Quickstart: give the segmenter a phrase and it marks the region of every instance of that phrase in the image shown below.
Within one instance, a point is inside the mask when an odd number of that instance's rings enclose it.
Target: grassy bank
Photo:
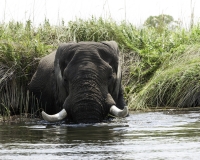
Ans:
[[[144,109],[147,107],[194,107],[199,105],[200,101],[200,62],[200,25],[196,25],[189,30],[177,27],[173,29],[163,28],[161,33],[155,28],[137,28],[130,23],[122,22],[119,24],[112,20],[107,20],[92,18],[88,20],[77,19],[66,24],[64,22],[59,26],[53,26],[46,20],[37,28],[33,27],[30,20],[25,24],[18,22],[5,23],[0,24],[0,113],[9,116],[10,112],[23,114],[28,110],[29,94],[27,90],[27,86],[34,72],[41,57],[48,54],[55,49],[61,42],[76,41],[96,41],[115,40],[118,44],[121,52],[121,56],[123,73],[123,82],[125,90],[125,96],[131,109]]]

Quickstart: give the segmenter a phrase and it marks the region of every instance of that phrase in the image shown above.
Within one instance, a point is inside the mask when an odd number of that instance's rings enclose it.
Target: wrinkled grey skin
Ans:
[[[112,105],[116,105],[119,109],[123,109],[125,105],[121,83],[121,74],[118,48],[116,42],[112,41],[107,42],[103,42],[99,43],[95,42],[66,43],[62,44],[56,51],[42,58],[36,71],[29,85],[30,92],[34,94],[39,101],[43,109],[49,114],[55,114],[64,108],[67,112],[67,119],[76,123],[91,123],[102,122],[108,114]]]

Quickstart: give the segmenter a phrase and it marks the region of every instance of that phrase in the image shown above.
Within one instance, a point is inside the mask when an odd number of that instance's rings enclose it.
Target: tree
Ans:
[[[162,32],[165,27],[170,27],[170,25],[174,22],[176,23],[173,18],[173,17],[169,15],[162,14],[157,16],[152,16],[148,17],[144,23],[144,26],[150,27],[154,27],[155,28],[159,31]]]

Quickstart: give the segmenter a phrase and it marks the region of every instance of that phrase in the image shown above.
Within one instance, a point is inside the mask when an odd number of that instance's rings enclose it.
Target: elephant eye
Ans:
[[[108,80],[111,81],[113,77],[112,75],[109,75]]]

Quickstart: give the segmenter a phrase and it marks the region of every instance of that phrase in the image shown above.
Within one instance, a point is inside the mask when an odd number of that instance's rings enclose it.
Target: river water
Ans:
[[[70,159],[74,160],[81,159],[102,159],[100,160],[109,159],[115,160],[118,159],[135,159],[137,160],[142,159],[146,160],[150,159],[159,160],[166,160],[170,159],[183,160],[200,160],[200,111],[190,112],[167,111],[163,112],[133,113],[128,117],[122,119],[115,119],[110,122],[97,124],[65,124],[61,123],[53,124],[47,123],[42,120],[32,120],[20,122],[0,123],[0,159],[6,160],[9,159],[18,159],[22,160],[33,159],[41,160],[56,159]]]

